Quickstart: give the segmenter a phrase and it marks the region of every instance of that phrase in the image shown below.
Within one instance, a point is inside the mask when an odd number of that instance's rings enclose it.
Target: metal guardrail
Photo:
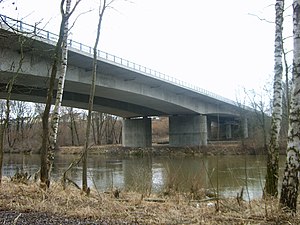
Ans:
[[[237,106],[237,103],[227,98],[221,96],[189,83],[182,81],[178,79],[151,69],[141,65],[103,51],[97,49],[97,56],[99,60],[104,59],[108,61],[127,68],[141,73],[147,76],[152,77],[165,82],[178,86],[215,99],[233,105]],[[37,27],[9,17],[4,15],[0,15],[1,19],[0,24],[3,22],[7,24],[15,30],[29,34],[33,34],[41,38],[45,39],[49,41],[57,42],[59,37],[58,35],[48,31],[41,29]],[[93,54],[93,47],[68,39],[68,46],[84,53]]]

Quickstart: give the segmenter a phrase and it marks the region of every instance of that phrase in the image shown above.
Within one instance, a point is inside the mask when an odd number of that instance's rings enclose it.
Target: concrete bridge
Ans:
[[[98,50],[98,68],[96,88],[94,103],[94,110],[103,112],[123,117],[122,142],[124,146],[135,147],[142,147],[151,146],[152,139],[151,118],[155,116],[169,116],[169,145],[174,146],[199,146],[206,145],[208,140],[215,138],[214,129],[218,129],[218,135],[226,139],[232,139],[238,131],[241,123],[240,114],[241,110],[235,102],[195,86],[110,54]],[[0,22],[0,98],[6,98],[6,84],[15,76],[15,81],[13,90],[12,99],[25,101],[45,103],[54,47],[58,38],[57,35],[11,18],[1,15]],[[71,40],[68,40],[69,49],[68,56],[68,66],[62,105],[86,109],[87,108],[91,79],[93,48]],[[248,136],[246,118],[242,121],[244,136]],[[22,52],[23,57],[20,69],[17,74]],[[206,79],[203,74],[199,79]]]

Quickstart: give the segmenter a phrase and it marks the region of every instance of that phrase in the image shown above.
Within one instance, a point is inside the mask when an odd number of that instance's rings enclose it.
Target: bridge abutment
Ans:
[[[193,146],[203,146],[207,145],[207,117],[203,115],[180,115],[178,116],[173,116],[169,117],[169,142],[170,146],[176,147]]]
[[[125,147],[151,147],[152,145],[152,130],[151,119],[146,117],[145,117],[141,119],[123,119],[122,136],[122,145]]]

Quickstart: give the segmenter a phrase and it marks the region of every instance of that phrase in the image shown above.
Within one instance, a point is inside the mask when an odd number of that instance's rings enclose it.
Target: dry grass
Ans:
[[[208,201],[204,200],[194,201],[190,200],[182,194],[177,194],[158,202],[154,202],[159,196],[152,196],[145,198],[140,194],[136,193],[121,193],[119,199],[115,198],[111,193],[99,193],[93,189],[88,197],[73,186],[69,186],[64,191],[60,183],[52,183],[52,186],[47,191],[43,191],[38,184],[33,182],[25,183],[18,183],[10,181],[8,178],[4,178],[1,185],[0,194],[0,210],[33,211],[44,212],[48,212],[60,215],[67,216],[97,219],[104,219],[128,222],[128,223],[135,222],[141,224],[300,224],[300,216],[290,217],[284,214],[279,211],[277,201],[261,201],[243,202],[240,206],[235,199],[219,200],[219,210],[216,210],[216,201]]]

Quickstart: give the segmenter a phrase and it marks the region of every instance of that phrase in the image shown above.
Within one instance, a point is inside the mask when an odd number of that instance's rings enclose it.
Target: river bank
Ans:
[[[212,141],[214,142],[209,142],[207,146],[193,147],[171,147],[167,144],[161,144],[153,143],[151,147],[147,147],[143,148],[139,147],[124,147],[120,144],[104,145],[92,145],[89,149],[89,153],[94,154],[126,155],[133,155],[137,156],[150,155],[158,156],[163,155],[170,156],[168,155],[179,156],[191,156],[214,155],[260,155],[265,153],[263,148],[255,145],[251,142],[246,142],[243,144],[239,141]],[[39,148],[18,147],[8,148],[7,147],[3,149],[5,153],[14,153],[37,154],[41,153]],[[82,150],[83,146],[59,146],[57,151],[63,154],[80,154]],[[280,153],[285,154],[284,150]]]
[[[89,154],[98,154],[121,155],[128,155],[141,156],[145,155],[164,156],[162,155],[171,156],[191,156],[214,155],[259,155],[264,154],[263,149],[255,148],[250,145],[243,145],[237,141],[232,141],[230,142],[210,142],[207,146],[197,147],[171,147],[167,145],[161,144],[155,144],[151,147],[142,148],[124,147],[120,145],[111,145],[91,146],[89,150]],[[80,154],[82,150],[82,146],[61,146],[58,151],[63,154]]]
[[[300,224],[299,214],[292,218],[279,210],[277,201],[268,201],[258,200],[247,202],[237,198],[227,199],[210,199],[206,197],[195,199],[182,193],[174,193],[168,196],[160,195],[152,195],[146,196],[142,194],[131,192],[115,194],[115,190],[108,192],[98,192],[92,189],[88,196],[84,194],[74,186],[70,185],[64,190],[62,186],[59,182],[53,183],[49,189],[45,191],[39,188],[39,184],[32,181],[27,181],[17,182],[4,178],[0,191],[0,223],[3,224],[210,224]]]

